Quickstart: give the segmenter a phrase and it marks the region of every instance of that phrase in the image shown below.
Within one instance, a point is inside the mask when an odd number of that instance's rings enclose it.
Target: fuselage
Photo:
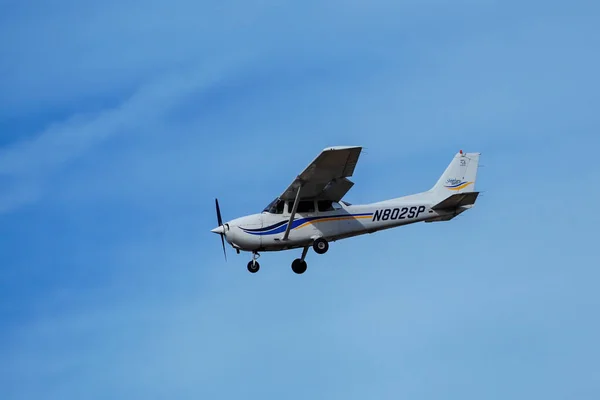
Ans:
[[[275,251],[308,246],[317,238],[321,237],[329,241],[333,241],[413,223],[443,219],[448,213],[431,209],[434,204],[426,193],[362,205],[352,205],[335,202],[331,208],[322,212],[319,208],[319,203],[315,201],[315,207],[306,211],[297,211],[291,224],[288,238],[284,240],[290,217],[291,204],[286,203],[280,210],[265,211],[233,220],[225,224],[224,232],[226,239],[233,247],[243,251]]]

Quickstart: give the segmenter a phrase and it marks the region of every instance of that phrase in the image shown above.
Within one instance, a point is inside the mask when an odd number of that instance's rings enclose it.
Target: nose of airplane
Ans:
[[[211,232],[218,234],[223,234],[224,232],[224,226],[220,225],[222,226],[220,226],[211,230]]]

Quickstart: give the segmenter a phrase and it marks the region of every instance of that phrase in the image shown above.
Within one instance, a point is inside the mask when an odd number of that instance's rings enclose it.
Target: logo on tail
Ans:
[[[448,179],[445,184],[444,187],[445,187],[450,190],[456,191],[461,190],[472,184],[473,182],[466,181],[458,179]]]

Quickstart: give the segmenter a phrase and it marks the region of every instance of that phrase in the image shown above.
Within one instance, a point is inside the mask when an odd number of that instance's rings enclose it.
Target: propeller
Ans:
[[[220,233],[219,231],[219,233],[221,237],[222,245],[225,258],[225,260],[227,260],[224,236],[225,228],[223,225],[223,223],[219,205],[218,199],[215,199],[217,218],[218,226],[223,228],[222,229]]]

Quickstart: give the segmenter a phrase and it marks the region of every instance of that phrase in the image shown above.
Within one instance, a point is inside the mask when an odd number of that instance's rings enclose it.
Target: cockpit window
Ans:
[[[262,211],[267,213],[276,214],[283,214],[285,202],[283,201],[278,198],[274,200]]]
[[[304,201],[299,201],[298,206],[296,212],[299,213],[310,213],[315,212],[315,202],[312,200],[302,200]],[[290,213],[293,208],[294,201],[290,201],[288,204],[288,209]]]

